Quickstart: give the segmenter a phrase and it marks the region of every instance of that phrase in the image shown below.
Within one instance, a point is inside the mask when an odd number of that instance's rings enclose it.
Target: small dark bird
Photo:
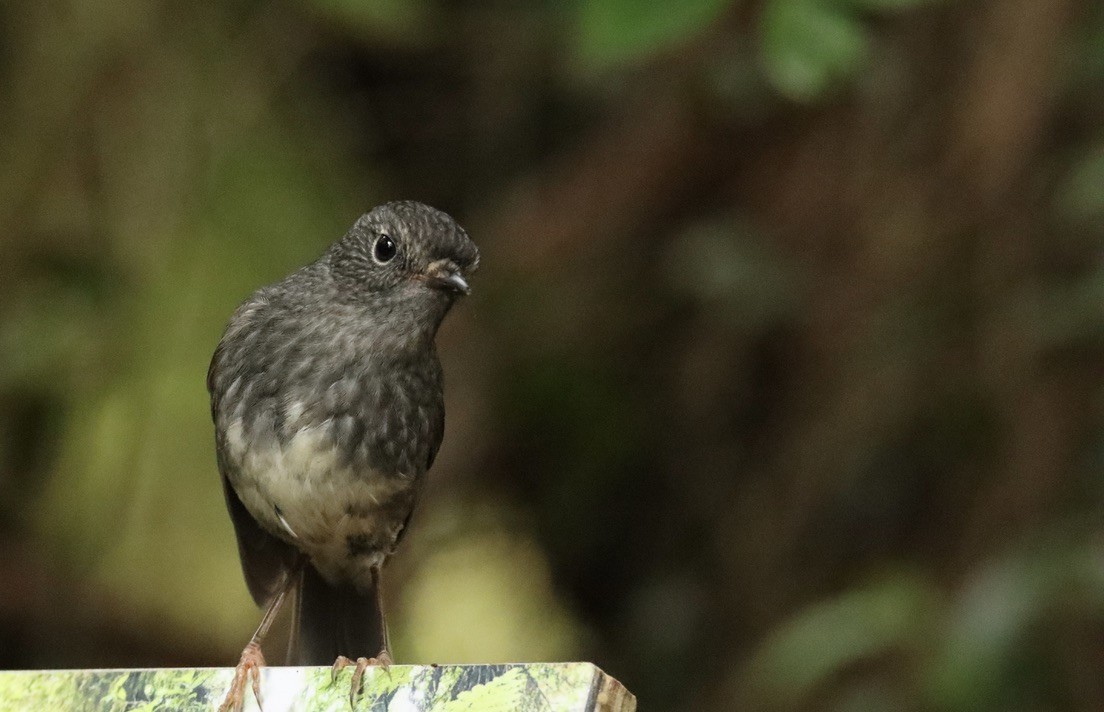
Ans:
[[[286,596],[294,591],[297,607],[289,663],[305,665],[358,662],[351,693],[354,697],[366,664],[390,664],[389,642],[380,597],[380,570],[397,545],[410,518],[422,482],[441,444],[444,422],[442,371],[434,342],[438,327],[458,297],[469,293],[468,279],[478,266],[479,252],[464,230],[447,214],[417,202],[392,202],[371,210],[317,260],[276,284],[259,289],[235,310],[210,364],[207,381],[215,427],[217,459],[247,585],[254,600],[266,610],[260,627],[243,653],[224,709],[240,709],[248,679],[259,694],[258,669],[264,662],[259,645]]]

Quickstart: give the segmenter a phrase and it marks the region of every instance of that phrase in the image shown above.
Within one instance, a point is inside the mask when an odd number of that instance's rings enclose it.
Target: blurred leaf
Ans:
[[[1037,612],[1042,602],[1045,582],[1037,571],[1019,561],[1011,561],[993,567],[977,576],[957,603],[948,632],[948,640],[932,668],[933,694],[941,709],[974,709],[997,693],[1002,668],[1023,631],[1025,625]]]
[[[1046,650],[1031,650],[1027,642],[1039,623],[1051,616],[1069,616],[1071,620],[1099,621],[1104,610],[1104,572],[1099,546],[1059,536],[1037,542],[1026,551],[1022,549],[981,569],[970,578],[950,613],[938,652],[926,669],[926,696],[934,709],[971,711],[1008,709],[1008,705],[1028,699],[1039,682],[1024,675],[1020,662],[1026,653],[1035,661],[1046,659]]]
[[[578,10],[577,55],[586,66],[601,69],[613,65],[624,64],[642,60],[662,50],[684,41],[702,31],[718,18],[725,9],[733,4],[731,0],[688,0],[675,4],[659,0],[582,0]]]
[[[744,672],[745,683],[758,700],[769,700],[772,707],[786,708],[801,703],[818,686],[831,679],[848,666],[897,646],[907,647],[922,635],[928,624],[934,608],[935,593],[926,582],[918,578],[898,576],[865,588],[855,589],[833,600],[816,604],[799,613],[774,631],[751,660]]]
[[[864,28],[858,19],[844,9],[823,0],[773,0],[766,5],[761,19],[762,55],[767,75],[779,92],[791,99],[801,102],[812,102],[849,80],[862,65],[868,53],[868,39]]]
[[[861,69],[869,53],[869,32],[861,16],[867,13],[885,13],[910,9],[934,0],[768,0],[761,17],[761,52],[767,76],[780,93],[795,101],[812,102],[845,84]]]

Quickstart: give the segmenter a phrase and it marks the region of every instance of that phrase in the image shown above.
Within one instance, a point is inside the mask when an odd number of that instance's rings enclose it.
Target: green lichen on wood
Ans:
[[[393,666],[386,670],[371,668],[366,672],[356,709],[374,712],[498,712],[632,712],[636,700],[626,693],[615,701],[597,691],[609,689],[612,679],[591,664],[565,664],[429,666]],[[217,707],[232,679],[232,669],[187,669],[32,671],[0,673],[0,712],[35,709],[125,712],[163,710],[211,710]],[[301,710],[348,712],[351,670],[345,670],[333,681],[329,667],[289,668],[269,667],[263,671],[262,690],[266,712]],[[249,693],[245,710],[259,709]]]

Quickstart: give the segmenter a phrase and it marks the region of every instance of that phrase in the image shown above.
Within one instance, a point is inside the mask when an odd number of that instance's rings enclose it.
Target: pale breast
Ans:
[[[231,422],[225,430],[226,451],[231,465],[230,482],[251,515],[269,532],[305,552],[325,579],[335,581],[370,582],[370,567],[379,566],[392,551],[413,506],[416,480],[414,474],[387,474],[350,466],[349,458],[338,453],[332,420],[300,429],[284,440],[254,423],[247,439],[241,419]]]

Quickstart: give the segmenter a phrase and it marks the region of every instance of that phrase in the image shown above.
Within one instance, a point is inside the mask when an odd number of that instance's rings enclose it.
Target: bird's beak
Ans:
[[[456,267],[450,263],[433,263],[425,274],[426,281],[432,287],[464,295],[470,294],[470,288],[467,282]]]

